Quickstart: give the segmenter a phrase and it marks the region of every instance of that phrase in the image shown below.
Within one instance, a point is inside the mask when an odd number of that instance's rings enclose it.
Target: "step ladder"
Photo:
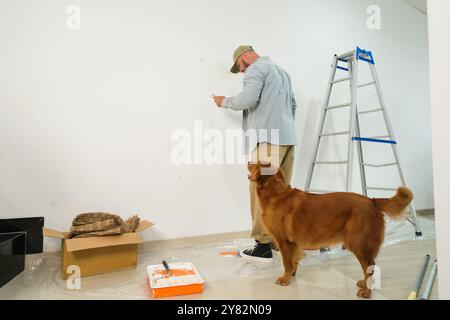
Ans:
[[[327,87],[325,100],[315,147],[314,154],[307,176],[305,191],[313,193],[323,193],[334,192],[327,190],[317,190],[311,189],[311,183],[316,165],[325,165],[346,164],[346,175],[345,192],[352,192],[352,171],[354,148],[354,144],[356,143],[360,171],[362,192],[366,197],[369,190],[381,190],[396,191],[396,188],[374,187],[367,185],[365,167],[372,167],[377,168],[381,167],[396,166],[401,180],[402,185],[406,186],[397,151],[397,143],[395,139],[382,94],[381,89],[375,67],[372,52],[363,50],[359,48],[343,54],[334,56],[329,82]],[[322,138],[328,136],[337,136],[340,135],[348,135],[348,140],[347,161],[320,161],[317,159],[320,143]],[[393,154],[395,158],[395,162],[382,164],[374,164],[366,163],[363,158],[362,143],[381,143],[391,145]],[[372,137],[361,137],[360,132],[360,127],[359,116],[363,114],[382,112],[388,135]],[[347,131],[328,133],[323,132],[327,111],[350,107],[350,124]],[[380,106],[370,110],[358,112],[357,99],[357,89],[368,86],[375,86],[378,99]],[[330,98],[334,85],[346,81],[350,83],[350,89],[351,99],[349,103],[334,105],[330,105]],[[358,84],[358,64],[360,60],[369,65],[372,81],[362,84]],[[413,202],[410,203],[410,212],[414,221],[407,220],[415,226],[415,232],[416,236],[421,236],[422,232],[418,224],[416,212]],[[336,80],[337,69],[342,70],[347,72],[346,76]]]

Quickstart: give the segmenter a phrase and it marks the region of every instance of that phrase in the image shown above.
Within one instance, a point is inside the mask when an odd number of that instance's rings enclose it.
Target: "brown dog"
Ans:
[[[399,187],[395,196],[389,199],[372,199],[355,193],[345,192],[340,192],[324,194],[312,194],[291,187],[285,182],[284,175],[280,169],[275,175],[261,175],[261,168],[269,168],[271,163],[264,163],[248,164],[249,180],[257,182],[257,191],[262,211],[262,219],[275,241],[281,253],[285,270],[284,275],[275,282],[283,286],[288,285],[291,275],[295,276],[299,262],[303,254],[303,248],[312,247],[325,247],[343,243],[349,251],[353,252],[360,263],[364,274],[364,279],[356,283],[359,288],[357,295],[366,298],[370,298],[371,292],[367,285],[367,280],[373,273],[368,271],[369,266],[375,266],[375,259],[384,240],[385,222],[383,212],[392,218],[402,218],[404,211],[412,200],[413,196],[412,192],[406,187]]]

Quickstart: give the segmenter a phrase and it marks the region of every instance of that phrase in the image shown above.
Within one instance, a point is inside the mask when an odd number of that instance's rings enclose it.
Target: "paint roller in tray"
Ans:
[[[148,279],[152,294],[155,298],[199,293],[203,292],[203,285],[204,281],[193,264],[189,262],[167,264],[167,261],[163,261],[161,265],[147,265]]]
[[[195,270],[188,265],[183,265],[177,264],[172,270],[166,260],[162,260],[162,265],[164,266],[165,272],[161,270],[155,272],[158,273],[162,276],[156,276],[156,280],[160,282],[161,284],[165,283],[168,285],[184,285],[194,283],[199,280],[196,275]]]
[[[166,270],[167,274],[167,276],[169,276],[170,278],[171,274],[170,269],[168,263],[164,260],[163,259],[162,263]]]

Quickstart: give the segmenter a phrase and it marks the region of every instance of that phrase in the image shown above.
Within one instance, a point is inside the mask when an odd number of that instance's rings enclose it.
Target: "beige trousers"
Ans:
[[[270,161],[273,167],[277,168],[281,167],[286,178],[286,182],[290,184],[294,159],[294,146],[285,146],[273,145],[266,143],[262,143],[257,145],[257,146],[250,156],[250,162],[265,161]],[[249,181],[250,198],[252,222],[252,238],[253,238],[263,244],[272,243],[272,238],[266,229],[262,220],[261,214],[261,210],[256,189],[256,182]]]

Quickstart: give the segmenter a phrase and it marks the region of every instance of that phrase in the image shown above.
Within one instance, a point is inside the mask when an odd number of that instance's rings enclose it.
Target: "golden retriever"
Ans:
[[[285,286],[289,284],[291,276],[295,276],[299,262],[303,255],[303,249],[309,247],[325,247],[343,243],[356,257],[361,265],[364,275],[364,279],[357,282],[359,289],[357,296],[367,298],[371,297],[371,291],[367,284],[367,279],[373,274],[367,269],[375,264],[375,259],[384,240],[385,223],[384,213],[390,217],[398,219],[404,216],[404,212],[412,200],[413,196],[412,192],[406,187],[399,187],[395,196],[391,198],[370,198],[355,193],[341,192],[322,194],[312,194],[292,187],[286,183],[281,168],[275,175],[261,175],[261,169],[271,167],[271,163],[248,163],[249,179],[257,183],[257,192],[262,210],[262,219],[280,251],[285,269],[284,274],[275,282],[280,285]]]

